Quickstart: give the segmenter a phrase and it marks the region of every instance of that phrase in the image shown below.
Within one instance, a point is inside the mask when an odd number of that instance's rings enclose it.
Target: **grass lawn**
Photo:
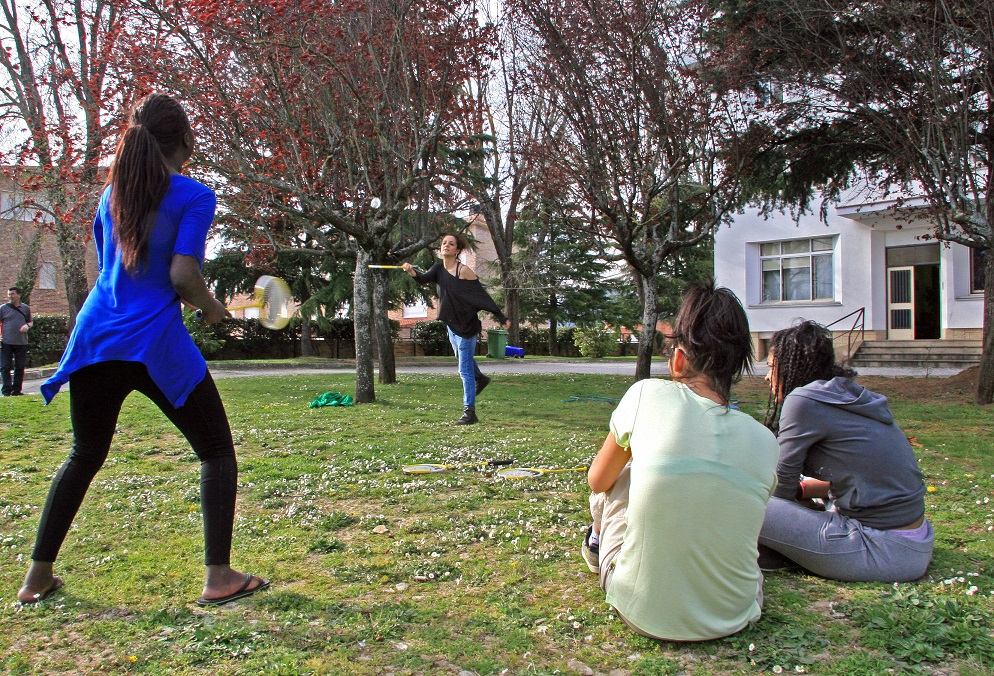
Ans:
[[[935,557],[926,578],[910,585],[842,584],[796,573],[769,574],[763,620],[734,637],[700,644],[661,643],[634,635],[615,617],[579,556],[579,540],[588,522],[585,475],[576,471],[520,481],[502,480],[490,472],[459,468],[435,475],[404,475],[399,467],[414,462],[458,463],[512,457],[518,466],[571,467],[588,464],[606,433],[612,404],[599,400],[563,401],[574,395],[621,397],[632,379],[590,375],[499,375],[478,404],[481,425],[452,427],[460,412],[460,382],[455,374],[403,376],[399,385],[378,386],[378,403],[359,407],[309,409],[307,403],[326,390],[353,393],[352,376],[296,375],[219,380],[239,454],[240,482],[233,565],[273,580],[271,590],[222,608],[197,608],[203,577],[197,460],[165,418],[139,395],[127,401],[109,461],[93,484],[55,567],[67,586],[36,608],[15,602],[49,483],[71,443],[66,393],[45,408],[38,397],[0,399],[0,669],[6,673],[285,674],[746,674],[768,672],[826,674],[939,673],[978,676],[994,669],[992,553],[994,463],[992,410],[968,404],[970,395],[934,379],[861,379],[891,397],[896,416],[915,445],[929,486],[928,515],[937,530]],[[767,398],[761,379],[751,378],[735,389],[743,409],[760,417]]]

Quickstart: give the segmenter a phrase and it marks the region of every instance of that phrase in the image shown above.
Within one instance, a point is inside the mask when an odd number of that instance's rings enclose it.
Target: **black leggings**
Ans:
[[[41,519],[32,559],[41,562],[54,562],[90,484],[107,457],[123,401],[133,391],[139,391],[155,403],[191,444],[201,463],[201,498],[204,521],[205,565],[229,565],[237,485],[237,463],[230,429],[220,396],[209,371],[181,407],[175,409],[149,375],[145,366],[138,362],[110,361],[84,367],[70,376],[70,405],[74,439],[72,451],[54,478]]]

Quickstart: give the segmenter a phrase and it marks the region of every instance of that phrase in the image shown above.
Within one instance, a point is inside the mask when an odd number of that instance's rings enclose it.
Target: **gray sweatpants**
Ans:
[[[928,524],[928,540],[921,542],[912,540],[893,531],[873,529],[833,511],[817,512],[792,501],[774,497],[768,502],[759,542],[782,554],[804,568],[822,577],[844,581],[902,582],[916,580],[924,575],[931,560],[934,541],[934,529]]]

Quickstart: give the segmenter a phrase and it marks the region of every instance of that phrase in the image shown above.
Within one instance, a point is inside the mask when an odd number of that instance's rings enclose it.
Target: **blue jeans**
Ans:
[[[463,383],[464,394],[463,399],[464,407],[475,406],[476,388],[476,379],[484,377],[474,358],[478,337],[464,338],[454,333],[451,329],[447,329],[451,345],[458,360],[458,370]]]

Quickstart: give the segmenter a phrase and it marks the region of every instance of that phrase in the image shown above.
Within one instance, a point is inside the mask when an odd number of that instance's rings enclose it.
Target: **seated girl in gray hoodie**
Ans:
[[[855,372],[836,364],[831,333],[816,322],[806,321],[774,334],[770,342],[767,380],[772,390],[766,423],[777,436],[780,450],[777,472],[778,486],[768,504],[759,540],[761,568],[770,570],[784,565],[783,557],[820,576],[837,580],[894,582],[915,580],[924,574],[931,559],[935,531],[925,517],[925,485],[910,443],[894,420],[886,398],[854,382]],[[814,511],[801,503],[813,498],[831,499],[833,506],[827,511]]]

